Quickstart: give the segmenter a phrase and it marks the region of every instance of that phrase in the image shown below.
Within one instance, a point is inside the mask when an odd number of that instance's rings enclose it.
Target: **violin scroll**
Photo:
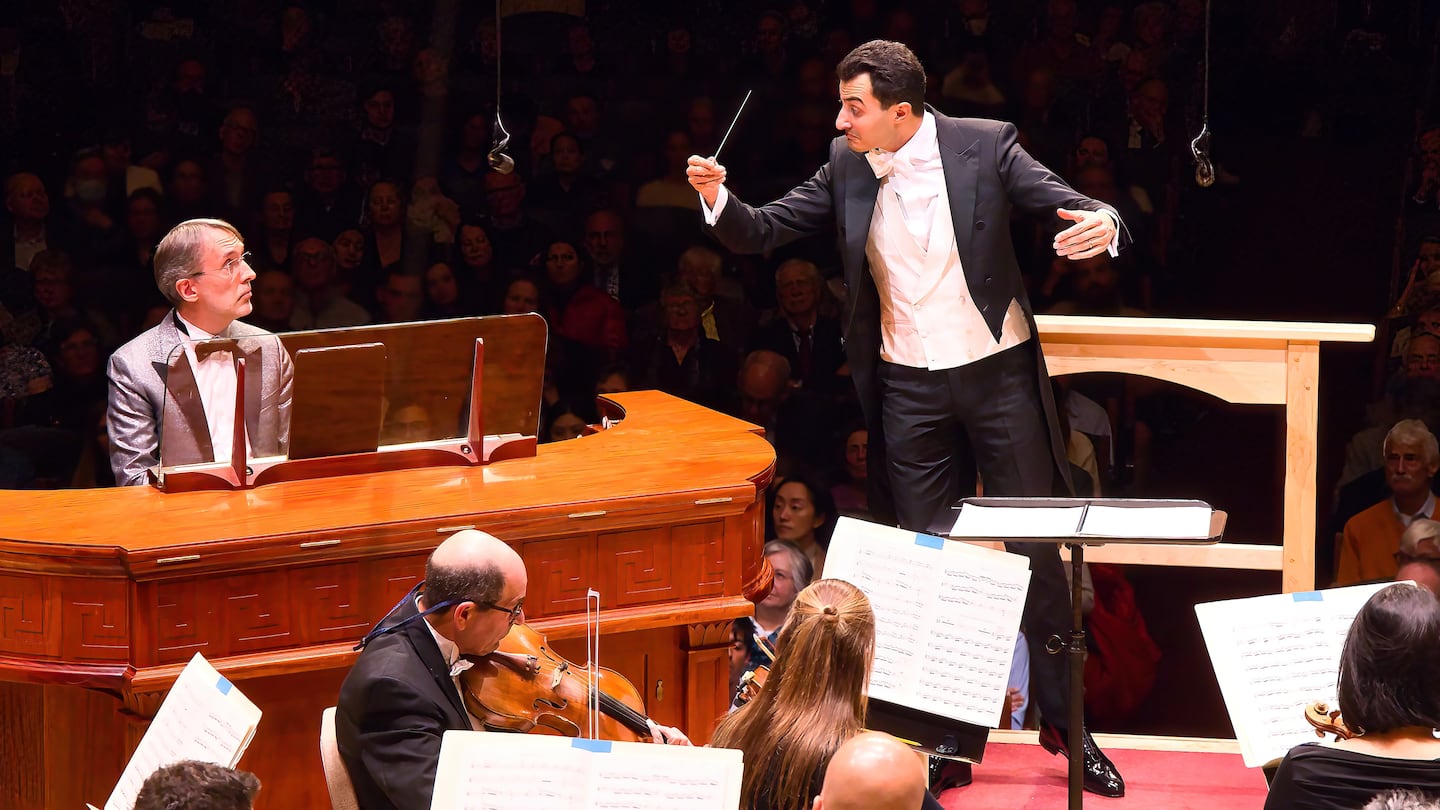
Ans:
[[[1315,730],[1316,736],[1323,738],[1326,733],[1335,734],[1335,741],[1346,740],[1359,735],[1346,725],[1338,708],[1332,710],[1325,701],[1315,701],[1304,708],[1305,719]]]

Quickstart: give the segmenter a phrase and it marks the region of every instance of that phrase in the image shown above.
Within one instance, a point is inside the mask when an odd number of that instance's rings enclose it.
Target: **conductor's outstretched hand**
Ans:
[[[712,158],[703,157],[693,154],[687,161],[687,177],[690,184],[703,198],[707,206],[713,208],[717,200],[719,188],[726,180],[726,169]]]
[[[1056,235],[1053,245],[1056,254],[1073,260],[1086,259],[1106,252],[1114,240],[1117,232],[1115,221],[1110,215],[1096,211],[1057,209],[1057,214],[1060,218],[1075,223]]]

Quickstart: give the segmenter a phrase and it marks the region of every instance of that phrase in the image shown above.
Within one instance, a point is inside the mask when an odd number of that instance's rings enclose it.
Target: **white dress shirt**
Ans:
[[[1006,309],[998,341],[992,334],[969,289],[957,249],[934,113],[925,113],[915,134],[895,152],[874,149],[864,155],[881,183],[865,248],[881,304],[881,359],[901,365],[936,370],[963,366],[1023,343],[1032,337],[1028,321],[1018,300],[1012,298]],[[713,209],[701,202],[705,220],[713,227],[728,200],[728,190],[721,184]],[[1109,248],[1111,255],[1118,255],[1118,223]]]
[[[184,345],[187,358],[190,362],[210,433],[215,461],[228,462],[233,448],[233,423],[236,416],[235,404],[237,385],[233,354],[228,351],[217,351],[209,354],[203,362],[196,359],[195,344],[216,337],[195,326],[177,313],[176,317],[183,326],[189,339]],[[247,457],[251,449],[247,432],[246,443]]]
[[[473,730],[484,731],[483,724],[469,710],[463,699],[464,692],[460,675],[473,665],[471,661],[461,659],[460,652],[457,644],[439,633],[431,623],[422,617],[419,621],[427,628],[435,641],[449,670],[450,677],[465,706],[468,719]],[[417,594],[415,603],[418,610],[424,611]]]

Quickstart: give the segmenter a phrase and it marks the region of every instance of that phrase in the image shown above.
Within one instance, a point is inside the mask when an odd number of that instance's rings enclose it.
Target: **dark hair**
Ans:
[[[425,582],[425,602],[427,606],[435,606],[446,602],[473,601],[493,604],[501,598],[505,584],[504,576],[498,565],[488,562],[479,565],[469,564],[456,567],[436,565],[432,556],[426,563]]]
[[[923,114],[926,85],[926,75],[923,67],[913,52],[905,44],[883,40],[873,40],[855,48],[841,60],[836,69],[837,79],[847,83],[862,74],[869,74],[872,94],[886,110],[900,102],[908,102],[917,116]]]
[[[261,786],[259,780],[251,773],[214,764],[196,761],[184,761],[159,768],[145,780],[136,797],[134,810],[171,810],[178,807],[187,810],[251,810],[255,796]]]
[[[1409,726],[1440,728],[1440,691],[1434,686],[1440,677],[1440,603],[1432,593],[1409,584],[1394,584],[1374,594],[1357,613],[1344,644],[1338,678],[1338,702],[1343,716],[1351,728],[1368,733],[1381,733]]]
[[[824,521],[814,532],[817,544],[822,548],[827,548],[838,517],[835,501],[830,489],[819,485],[818,481],[804,472],[788,476],[776,485],[771,496],[769,512],[773,512],[774,503],[780,488],[787,484],[796,483],[806,487],[814,511],[818,514],[824,515]]]
[[[572,132],[568,130],[561,130],[553,135],[550,139],[549,144],[550,150],[553,151],[557,142],[562,139],[568,139],[575,142],[583,155],[584,149],[584,145],[580,138]]]

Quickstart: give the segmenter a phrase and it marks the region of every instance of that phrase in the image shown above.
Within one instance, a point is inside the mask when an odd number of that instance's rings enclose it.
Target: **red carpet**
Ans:
[[[1179,751],[1125,749],[1116,746],[1116,738],[1102,738],[1100,743],[1126,780],[1126,796],[1115,800],[1087,793],[1083,799],[1086,808],[1163,808],[1169,810],[1260,810],[1268,793],[1261,770],[1245,768],[1238,753],[1199,753]],[[974,767],[974,782],[966,787],[953,789],[942,794],[939,801],[948,810],[972,810],[976,808],[1030,808],[1050,810],[1067,807],[1066,760],[1048,755],[1038,744],[994,742],[1001,734],[992,732],[992,741],[987,747],[983,765]]]

